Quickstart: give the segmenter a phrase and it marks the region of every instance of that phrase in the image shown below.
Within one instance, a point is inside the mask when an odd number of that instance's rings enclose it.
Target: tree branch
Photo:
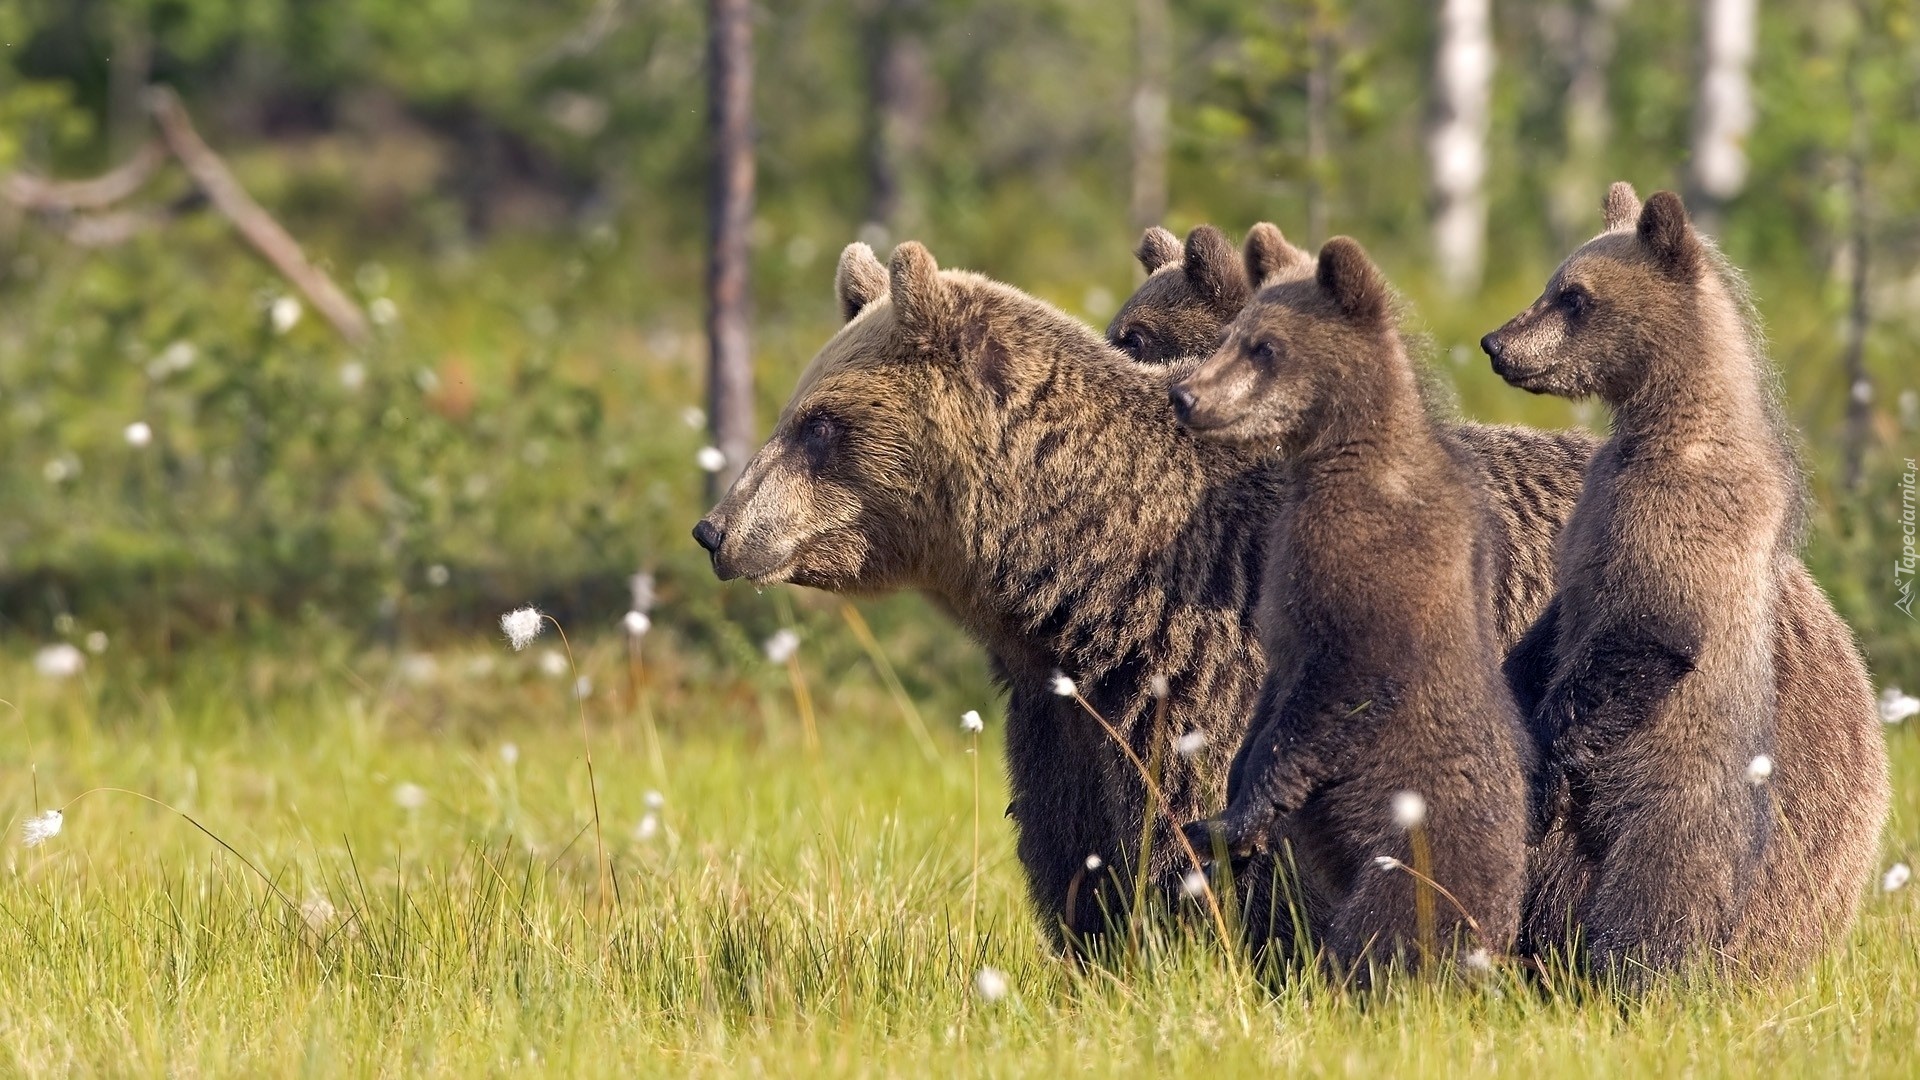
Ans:
[[[76,181],[58,181],[21,173],[8,176],[0,185],[0,192],[8,201],[25,210],[46,213],[56,213],[104,209],[134,193],[146,183],[167,157],[166,148],[156,139],[143,145],[128,161],[99,177]]]

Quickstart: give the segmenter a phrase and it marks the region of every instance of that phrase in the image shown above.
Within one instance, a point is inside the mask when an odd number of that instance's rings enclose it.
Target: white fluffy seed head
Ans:
[[[971,734],[981,733],[984,729],[984,722],[978,710],[968,710],[961,716],[961,726],[964,732]]]
[[[704,446],[696,453],[696,463],[701,470],[708,473],[717,473],[724,469],[727,463],[725,453],[718,448],[713,446]]]
[[[61,642],[43,647],[34,654],[34,665],[36,672],[44,678],[62,680],[77,676],[85,666],[85,658],[80,649],[69,643]]]
[[[1208,885],[1205,875],[1200,870],[1191,870],[1182,879],[1180,890],[1183,896],[1190,899],[1200,897],[1206,893]]]
[[[768,660],[775,664],[785,664],[796,655],[800,643],[797,633],[789,628],[782,628],[769,637],[764,643],[763,648]]]
[[[1911,869],[1905,862],[1896,862],[1883,874],[1882,887],[1884,892],[1894,892],[1905,886],[1911,878]]]
[[[1391,871],[1397,869],[1402,865],[1401,861],[1392,856],[1382,855],[1374,858],[1373,863],[1376,868],[1383,871]]]
[[[269,310],[270,321],[275,334],[286,334],[300,321],[303,311],[300,301],[291,296],[280,296],[273,301]]]
[[[1194,730],[1183,734],[1176,739],[1175,746],[1176,753],[1185,758],[1190,758],[1199,753],[1206,746],[1207,736],[1204,731]]]
[[[544,622],[543,615],[535,608],[528,606],[507,613],[501,617],[500,624],[514,650],[521,651],[542,633]]]
[[[438,588],[446,586],[450,581],[450,569],[443,564],[435,563],[428,567],[425,574],[425,579],[431,587]]]
[[[1005,998],[1009,990],[1008,979],[1004,973],[992,967],[983,967],[976,971],[973,982],[975,993],[980,1000],[986,1003],[995,1003]]]
[[[86,650],[95,655],[103,654],[109,646],[109,636],[103,631],[95,630],[88,633],[84,640]]]
[[[1062,697],[1073,697],[1077,692],[1077,687],[1073,679],[1061,672],[1057,671],[1051,676],[1050,688],[1053,693]]]
[[[549,678],[560,678],[569,674],[570,668],[567,658],[557,649],[548,648],[543,650],[538,662],[540,671]]]
[[[1489,950],[1484,947],[1478,947],[1466,954],[1462,961],[1462,966],[1468,971],[1475,974],[1486,974],[1492,970],[1492,958]]]
[[[127,425],[123,432],[124,439],[129,446],[137,449],[147,447],[153,440],[153,429],[146,421],[136,421]]]
[[[659,832],[660,822],[656,813],[648,812],[641,817],[637,823],[633,832],[633,836],[635,840],[643,843],[648,842],[655,838]]]
[[[1170,690],[1168,681],[1164,675],[1154,675],[1149,682],[1149,691],[1156,700],[1164,700],[1169,696]]]
[[[623,617],[622,624],[624,629],[628,636],[635,639],[643,638],[651,628],[651,621],[649,616],[640,610],[631,610]]]
[[[1920,714],[1920,699],[1905,693],[1898,687],[1887,687],[1882,692],[1878,700],[1880,718],[1884,724],[1898,724],[1909,718]]]
[[[499,754],[502,762],[509,767],[516,765],[520,757],[520,751],[516,743],[510,741],[500,745]]]
[[[1761,754],[1754,757],[1746,767],[1745,774],[1747,781],[1752,785],[1757,787],[1766,783],[1772,775],[1774,770],[1774,761],[1768,754]]]
[[[393,801],[401,808],[410,811],[417,811],[426,804],[428,797],[426,789],[415,783],[404,782],[395,786],[392,793]]]
[[[1411,790],[1397,791],[1391,798],[1390,807],[1395,825],[1403,830],[1411,830],[1425,823],[1427,812],[1426,800],[1419,792]]]
[[[1088,855],[1085,861],[1085,869],[1091,872],[1099,870],[1103,864],[1103,859],[1096,853]]]
[[[24,822],[22,828],[22,841],[27,848],[36,847],[59,834],[63,826],[64,817],[62,812],[56,809],[50,809]]]
[[[659,811],[664,807],[665,801],[664,795],[657,790],[648,790],[643,797],[644,805],[651,811]]]

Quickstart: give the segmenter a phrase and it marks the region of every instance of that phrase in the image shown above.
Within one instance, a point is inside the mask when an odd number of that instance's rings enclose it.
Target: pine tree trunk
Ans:
[[[1130,218],[1136,230],[1162,223],[1168,201],[1167,160],[1168,156],[1170,36],[1171,31],[1167,0],[1135,0],[1135,79],[1131,104],[1131,165]]]
[[[1483,185],[1487,167],[1487,148],[1494,63],[1490,0],[1442,0],[1435,62],[1433,122],[1428,139],[1434,190],[1433,244],[1442,284],[1457,296],[1477,288],[1483,271],[1487,212]]]
[[[708,494],[716,496],[732,483],[754,450],[753,378],[749,333],[749,239],[754,193],[751,15],[749,0],[709,0],[709,130],[713,157],[710,184],[710,259],[708,280],[709,420],[714,444],[724,456],[723,467],[711,475]]]
[[[1755,120],[1749,69],[1755,52],[1757,29],[1757,0],[1704,0],[1701,10],[1701,70],[1695,112],[1689,195],[1692,215],[1704,231],[1717,232],[1722,206],[1743,189],[1749,167],[1743,146]]]

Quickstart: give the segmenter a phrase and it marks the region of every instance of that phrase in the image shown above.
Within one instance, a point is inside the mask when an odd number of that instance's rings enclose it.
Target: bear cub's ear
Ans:
[[[1205,301],[1217,308],[1237,308],[1244,303],[1250,292],[1245,272],[1237,253],[1223,232],[1212,225],[1201,225],[1192,230],[1187,237],[1184,253],[1185,272],[1190,282]]]
[[[1134,254],[1145,271],[1150,275],[1181,257],[1181,246],[1174,234],[1163,227],[1153,226],[1144,231]]]
[[[1690,224],[1684,205],[1679,196],[1669,191],[1660,191],[1649,198],[1639,216],[1637,234],[1658,267],[1668,276],[1676,281],[1689,282],[1697,280],[1704,256],[1702,243]]]
[[[1361,245],[1350,237],[1341,236],[1328,240],[1319,253],[1317,281],[1330,294],[1348,321],[1364,325],[1374,325],[1385,322],[1389,309],[1389,293],[1385,282]]]
[[[1244,241],[1243,252],[1244,269],[1252,288],[1256,290],[1272,283],[1304,279],[1314,273],[1314,260],[1311,254],[1291,244],[1277,226],[1267,222],[1259,222],[1250,229]]]
[[[881,264],[868,244],[854,241],[843,249],[835,276],[835,292],[844,321],[850,321],[874,301],[888,294],[888,273],[886,267]]]
[[[1641,212],[1641,203],[1633,185],[1625,181],[1617,181],[1610,186],[1603,201],[1604,227],[1607,232],[1622,231],[1634,227]]]

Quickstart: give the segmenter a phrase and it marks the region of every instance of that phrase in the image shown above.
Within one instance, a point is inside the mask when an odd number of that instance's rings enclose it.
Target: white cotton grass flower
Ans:
[[[629,582],[632,611],[645,615],[650,613],[655,601],[655,580],[653,573],[641,571],[629,576]]]
[[[1759,754],[1754,757],[1746,767],[1745,774],[1748,783],[1756,787],[1763,785],[1771,778],[1774,770],[1774,761],[1768,754]]]
[[[1152,696],[1157,700],[1165,701],[1169,696],[1170,692],[1169,682],[1166,677],[1162,675],[1153,675],[1149,682],[1149,689]]]
[[[651,618],[643,612],[638,610],[631,610],[622,618],[622,625],[625,632],[629,637],[637,640],[644,637],[649,631],[651,627]]]
[[[657,790],[648,790],[643,797],[643,802],[648,810],[657,812],[663,809],[665,804],[665,796]]]
[[[1180,889],[1182,896],[1191,899],[1203,896],[1208,891],[1208,884],[1205,874],[1198,869],[1189,871],[1182,879]]]
[[[30,848],[39,846],[61,833],[64,821],[64,814],[58,809],[50,809],[29,819],[22,824],[22,841],[25,846]]]
[[[785,664],[796,655],[800,642],[797,633],[790,628],[781,628],[763,642],[763,650],[768,660],[775,664]]]
[[[137,449],[145,448],[151,444],[154,435],[152,427],[146,421],[136,421],[127,425],[123,431],[123,437],[128,446]]]
[[[1411,790],[1397,791],[1391,798],[1390,806],[1394,824],[1403,831],[1409,831],[1424,824],[1427,816],[1427,802],[1419,792]]]
[[[1085,861],[1085,867],[1087,871],[1092,872],[1098,871],[1103,865],[1103,861],[1097,853],[1093,853],[1088,855]]]
[[[1906,885],[1911,877],[1911,870],[1907,863],[1901,862],[1896,862],[1884,873],[1881,884],[1883,891],[1891,893],[1900,889]]]
[[[1478,975],[1490,973],[1493,966],[1492,957],[1488,949],[1484,947],[1477,947],[1466,954],[1462,961],[1462,965],[1468,972]]]
[[[304,309],[299,300],[291,296],[283,295],[273,300],[269,308],[269,317],[272,328],[276,334],[286,335],[300,320]]]
[[[1005,998],[1009,991],[1009,983],[1005,974],[995,968],[982,966],[974,975],[973,984],[976,995],[981,1001],[989,1004],[996,1003]]]
[[[77,675],[85,668],[85,657],[80,649],[69,643],[63,642],[41,647],[34,656],[34,668],[41,677],[56,680],[65,680]]]
[[[702,471],[712,474],[718,473],[727,466],[726,454],[718,448],[710,445],[701,448],[696,455],[696,463]]]
[[[1920,699],[1904,692],[1899,687],[1887,687],[1882,692],[1878,700],[1879,714],[1882,722],[1889,725],[1898,724],[1909,718],[1920,714]]]
[[[520,750],[516,743],[509,741],[501,745],[498,752],[502,762],[510,768],[516,765],[520,758]]]
[[[1376,868],[1383,871],[1391,871],[1399,868],[1403,865],[1401,861],[1393,856],[1382,855],[1374,857],[1373,863]]]
[[[1205,732],[1197,729],[1181,734],[1175,741],[1175,752],[1183,758],[1190,758],[1201,752],[1205,747],[1208,740]]]
[[[94,655],[101,655],[106,651],[109,645],[109,636],[103,631],[95,630],[90,632],[85,636],[84,643],[86,651]]]
[[[538,662],[540,671],[549,678],[560,678],[569,674],[570,666],[567,658],[557,649],[545,649],[541,654]]]
[[[970,734],[978,734],[984,731],[984,722],[978,710],[969,710],[961,715],[961,726],[963,731]]]
[[[633,831],[633,839],[644,844],[651,841],[658,835],[660,828],[660,821],[657,814],[650,811],[642,816],[637,823]]]
[[[337,910],[326,897],[315,894],[304,901],[299,908],[300,915],[310,930],[316,934],[321,934],[330,928],[338,916]]]
[[[698,407],[689,405],[681,410],[681,420],[686,427],[692,430],[699,430],[705,426],[706,420],[706,413]]]
[[[575,679],[573,690],[575,697],[581,700],[585,700],[591,697],[593,692],[593,684],[590,676],[582,674]]]
[[[451,576],[449,568],[443,564],[436,563],[429,566],[425,573],[425,579],[429,586],[436,588],[444,587],[449,584]]]
[[[356,392],[364,387],[367,377],[367,370],[364,364],[358,361],[351,361],[342,365],[339,371],[339,377],[342,387],[349,392]]]
[[[1060,671],[1055,671],[1051,677],[1050,688],[1053,694],[1063,697],[1073,697],[1078,693],[1075,681]]]
[[[397,806],[408,811],[416,811],[424,807],[428,799],[428,793],[424,787],[412,782],[403,782],[393,788],[392,797]]]
[[[393,325],[399,318],[399,309],[393,300],[385,296],[376,298],[370,302],[368,312],[370,319],[375,325],[384,327]]]
[[[544,620],[540,612],[531,605],[504,614],[500,620],[501,627],[515,651],[521,651],[542,633]]]

